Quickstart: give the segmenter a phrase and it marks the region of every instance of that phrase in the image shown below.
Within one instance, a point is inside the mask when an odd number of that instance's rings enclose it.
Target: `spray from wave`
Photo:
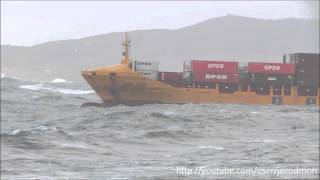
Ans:
[[[30,85],[22,85],[18,87],[25,89],[38,91],[41,90],[47,90],[53,92],[57,92],[65,94],[75,95],[79,95],[95,93],[94,92],[93,90],[86,90],[70,89],[62,88],[50,87],[46,87],[42,85],[44,84],[34,84]]]

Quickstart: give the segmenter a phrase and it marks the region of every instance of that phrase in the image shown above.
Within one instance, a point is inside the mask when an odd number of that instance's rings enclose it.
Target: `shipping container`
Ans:
[[[265,84],[272,85],[270,84],[277,85],[293,85],[295,82],[294,76],[292,75],[273,74],[269,74],[253,73],[249,73],[249,83],[252,84]]]
[[[293,53],[295,54],[290,54],[290,58],[289,62],[292,64],[307,63],[311,63],[318,62],[319,64],[319,54],[317,53]]]
[[[232,74],[228,74],[208,72],[202,72],[196,71],[192,73],[193,75],[193,81],[196,82],[208,82],[225,83],[238,83],[240,79],[239,75],[238,73]]]
[[[159,72],[158,75],[158,80],[165,83],[173,86],[180,87],[184,86],[185,84],[182,79],[182,73],[180,72]]]
[[[317,74],[319,75],[319,64],[313,63],[304,63],[306,64],[301,63],[299,64],[297,64],[296,67],[296,72],[297,74],[300,73]]]
[[[143,76],[151,79],[156,80],[158,79],[158,72],[156,71],[136,71]]]
[[[219,86],[219,93],[233,93],[238,90],[239,87],[238,84],[232,84],[220,83]]]
[[[251,91],[256,92],[258,94],[265,95],[269,95],[270,93],[270,85],[264,84],[251,84],[250,87]]]
[[[286,74],[291,75],[295,74],[295,65],[293,64],[274,63],[267,63],[253,62],[249,62],[248,65],[248,72],[251,73],[256,73],[273,74]]]
[[[196,72],[194,71],[207,72],[222,73],[231,74],[238,73],[238,62],[224,61],[213,61],[195,60],[191,60],[193,61],[189,61],[185,62],[184,70],[187,71],[185,70],[191,69],[191,71]]]
[[[298,96],[317,96],[318,87],[306,86],[297,86]]]
[[[297,53],[295,54],[290,54],[290,60],[289,62],[296,65],[296,69],[297,73],[300,72],[306,72],[315,74],[319,74],[319,67],[320,63],[319,54],[307,53]]]
[[[288,63],[290,59],[290,55],[288,54],[284,54],[283,57],[283,64],[287,64],[287,61]]]
[[[157,73],[159,74],[159,80],[164,81],[181,81],[182,79],[182,73],[180,72],[161,72]]]
[[[134,69],[137,71],[158,71],[159,69],[159,62],[157,61],[144,62],[140,61],[135,61],[134,65]]]
[[[320,81],[319,74],[302,73],[297,73],[296,78],[296,83],[299,87],[300,85],[303,86],[308,86],[319,87],[320,82],[318,81]]]

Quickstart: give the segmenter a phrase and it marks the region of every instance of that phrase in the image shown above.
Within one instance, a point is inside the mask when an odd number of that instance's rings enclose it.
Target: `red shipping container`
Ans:
[[[182,73],[178,72],[159,72],[159,80],[162,81],[181,81],[182,79]]]
[[[240,77],[238,73],[231,74],[223,73],[204,72],[202,72],[196,71],[198,72],[193,72],[193,81],[196,82],[206,82],[223,83],[238,83],[240,79]]]
[[[221,73],[231,74],[238,73],[238,62],[224,61],[207,61],[197,60],[193,60],[192,59],[191,64],[192,71],[208,72]]]
[[[253,62],[249,62],[248,67],[248,72],[251,73],[257,73],[274,74],[284,74],[291,75],[295,74],[295,65],[293,64],[274,63],[267,63]]]

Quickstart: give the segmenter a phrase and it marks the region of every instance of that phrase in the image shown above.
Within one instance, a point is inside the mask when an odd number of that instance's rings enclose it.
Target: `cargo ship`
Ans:
[[[82,70],[81,74],[88,83],[102,100],[101,106],[126,105],[137,105],[155,103],[167,104],[204,103],[256,104],[263,105],[271,104],[280,105],[315,105],[319,106],[319,54],[303,53],[288,54],[283,56],[283,62],[279,63],[273,63],[249,62],[247,66],[239,67],[239,63],[235,61],[192,60],[183,62],[183,72],[159,72],[159,62],[150,62],[132,61],[129,57],[129,52],[130,42],[126,34],[125,40],[122,44],[124,48],[123,53],[123,58],[120,64],[92,69]],[[95,103],[84,103],[83,106],[92,105]]]

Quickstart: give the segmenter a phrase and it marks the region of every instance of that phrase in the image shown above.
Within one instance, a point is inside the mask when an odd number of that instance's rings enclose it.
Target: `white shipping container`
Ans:
[[[140,61],[135,61],[135,70],[138,71],[158,71],[159,69],[159,62],[157,61],[144,62]]]
[[[138,73],[145,77],[156,80],[158,79],[158,71],[137,71]]]

